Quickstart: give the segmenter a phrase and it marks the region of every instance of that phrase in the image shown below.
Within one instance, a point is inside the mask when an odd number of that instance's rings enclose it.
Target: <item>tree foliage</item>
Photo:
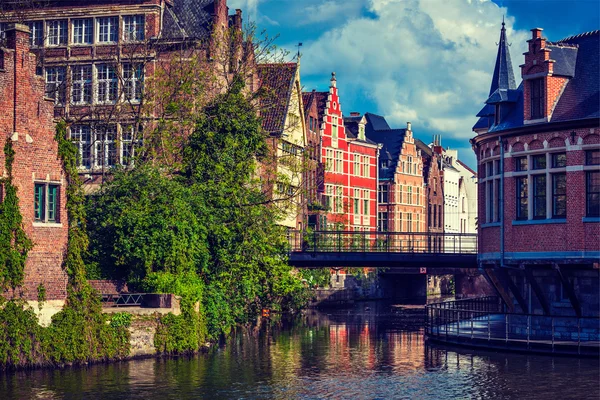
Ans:
[[[92,245],[91,262],[97,266],[96,274],[110,277],[123,277],[149,291],[172,292],[184,296],[185,314],[196,300],[201,300],[201,313],[206,319],[208,336],[213,338],[228,331],[236,324],[255,318],[261,308],[298,308],[304,299],[305,290],[299,276],[294,275],[287,264],[285,232],[276,222],[280,216],[277,208],[271,206],[260,189],[260,183],[257,177],[257,163],[266,153],[266,142],[261,130],[261,124],[253,106],[244,95],[242,81],[238,79],[227,93],[218,96],[200,113],[194,115],[193,131],[186,140],[181,170],[173,171],[156,163],[140,162],[132,169],[118,171],[99,193],[88,201],[89,229]],[[176,335],[182,332],[192,332],[201,341],[200,326],[196,330],[171,317],[162,322]],[[165,339],[170,336],[161,333],[157,348],[167,352],[182,350]]]

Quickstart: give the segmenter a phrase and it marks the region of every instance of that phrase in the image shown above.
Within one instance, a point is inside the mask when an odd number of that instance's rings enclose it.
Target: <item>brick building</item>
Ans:
[[[91,1],[53,0],[46,2],[32,2],[30,6],[15,12],[6,11],[0,20],[0,32],[9,22],[22,21],[30,27],[32,49],[38,56],[38,73],[45,75],[47,96],[52,98],[55,104],[54,117],[67,120],[71,137],[78,142],[80,150],[80,169],[86,185],[95,185],[115,165],[132,163],[136,149],[145,136],[144,129],[152,130],[155,117],[169,118],[155,95],[151,102],[148,95],[159,88],[156,84],[146,85],[157,73],[162,72],[162,78],[181,72],[176,69],[195,58],[198,65],[195,78],[210,75],[203,90],[207,93],[217,92],[230,76],[229,72],[242,64],[241,60],[253,62],[252,47],[242,41],[242,15],[239,9],[233,16],[229,14],[226,0],[97,0]],[[255,79],[249,77],[250,90],[254,90]],[[234,39],[228,35],[232,32],[237,32]],[[178,95],[185,91],[173,88]],[[171,58],[180,57],[177,62]]]
[[[417,232],[426,232],[426,196],[424,188],[423,163],[421,152],[416,146],[410,122],[405,129],[392,129],[383,117],[366,112],[366,137],[374,142],[382,144],[382,149],[379,161],[378,216],[378,231],[384,231],[413,233]],[[414,237],[407,235],[399,238],[395,246],[408,249],[415,247],[426,247],[425,236]]]
[[[599,31],[589,32],[550,43],[539,28],[533,29],[521,68],[522,82],[517,86],[514,78],[504,24],[502,24],[498,53],[489,97],[473,129],[478,135],[471,140],[478,160],[479,196],[479,263],[510,308],[518,307],[524,312],[551,314],[598,315],[600,296],[598,260],[600,256],[600,156]]]
[[[444,192],[442,162],[441,149],[437,136],[431,146],[427,145],[419,139],[415,139],[416,146],[421,152],[423,167],[423,175],[425,190],[427,208],[426,223],[426,232],[436,234],[440,234],[440,237],[432,237],[428,238],[428,248],[432,251],[439,251],[443,249],[443,241],[441,236],[444,232]]]
[[[25,232],[34,244],[28,255],[25,268],[25,282],[21,290],[26,300],[37,300],[38,286],[42,284],[46,291],[47,304],[61,307],[66,297],[67,276],[62,266],[68,235],[68,224],[66,208],[66,180],[61,162],[58,158],[58,145],[54,138],[56,132],[53,117],[53,102],[44,95],[45,90],[43,77],[36,74],[36,55],[30,52],[30,31],[26,25],[12,24],[5,27],[5,47],[0,47],[0,135],[2,141],[0,149],[0,176],[7,178],[5,162],[4,146],[7,140],[11,141],[15,152],[13,166],[13,183],[16,187]],[[4,194],[0,183],[0,201]]]
[[[306,148],[306,161],[304,176],[304,190],[307,207],[307,218],[305,226],[313,229],[318,228],[318,221],[323,209],[322,196],[322,192],[318,189],[324,187],[324,165],[321,160],[321,139],[319,122],[318,102],[321,95],[314,90],[311,92],[305,92],[302,94],[303,98],[307,143]]]
[[[313,121],[320,134],[320,156],[324,169],[322,182],[318,188],[324,209],[315,222],[320,230],[330,230],[372,231],[376,229],[377,181],[377,167],[379,146],[365,137],[366,120],[355,114],[345,118],[343,116],[335,73],[332,73],[331,83],[328,92],[311,92],[310,96],[317,109],[317,119]]]

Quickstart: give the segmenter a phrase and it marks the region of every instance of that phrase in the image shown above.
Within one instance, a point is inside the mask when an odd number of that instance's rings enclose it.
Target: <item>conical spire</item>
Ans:
[[[507,44],[505,25],[503,17],[500,39],[498,47],[498,52],[490,92],[490,96],[498,89],[506,90],[509,89],[516,89],[516,85],[510,56],[508,42]]]

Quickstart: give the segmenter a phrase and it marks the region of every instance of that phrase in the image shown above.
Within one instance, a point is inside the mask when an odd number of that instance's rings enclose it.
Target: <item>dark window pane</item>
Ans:
[[[567,191],[566,186],[566,174],[555,174],[552,176],[553,182],[553,217],[562,218],[566,217],[566,195]]]
[[[542,219],[546,218],[546,175],[538,175],[533,177],[533,198],[534,204],[533,217],[536,219]]]
[[[531,100],[530,110],[531,112],[531,119],[537,119],[543,117],[543,106],[544,102],[543,95],[543,79],[536,79],[531,81],[530,80]]]
[[[487,165],[487,176],[492,176],[494,175],[493,168],[493,164],[492,162],[488,162]]]
[[[532,156],[532,169],[545,169],[546,167],[546,157],[545,153],[540,155]]]
[[[594,171],[592,172],[587,172],[586,175],[586,215],[589,217],[600,217],[600,171]]]
[[[54,185],[49,185],[48,192],[48,221],[57,221],[57,215],[58,193],[58,186]]]
[[[45,221],[45,184],[35,184],[34,191],[34,219],[37,221]]]
[[[529,168],[528,167],[527,157],[519,157],[515,159],[516,171],[525,171]]]
[[[552,166],[553,168],[557,168],[566,167],[566,153],[554,153],[556,154],[552,154]]]
[[[589,150],[587,151],[586,152],[586,165],[600,165],[600,150]]]
[[[516,179],[516,198],[517,206],[517,219],[528,219],[528,198],[527,177],[521,177]]]

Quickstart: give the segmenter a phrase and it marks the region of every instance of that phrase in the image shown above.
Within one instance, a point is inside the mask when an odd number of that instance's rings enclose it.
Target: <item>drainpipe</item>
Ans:
[[[499,205],[500,229],[500,266],[504,268],[505,246],[505,235],[504,212],[504,145],[502,137],[498,136],[500,152],[500,169],[499,202],[498,207]]]

